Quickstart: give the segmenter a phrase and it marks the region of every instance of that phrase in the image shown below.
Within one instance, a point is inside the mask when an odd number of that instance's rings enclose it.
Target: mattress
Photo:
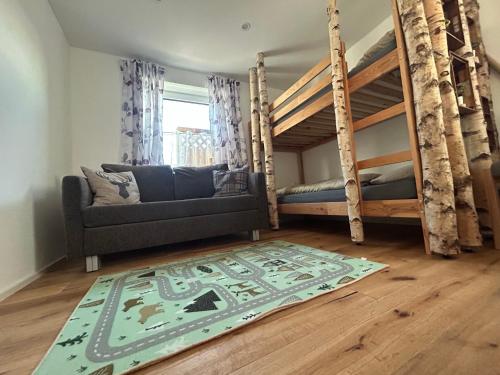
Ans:
[[[387,200],[410,199],[416,199],[417,197],[416,186],[414,178],[410,178],[402,180],[395,181],[384,184],[376,185],[368,185],[362,187],[362,195],[364,200]],[[315,192],[288,195],[278,198],[278,203],[282,204],[291,203],[310,203],[333,202],[341,202],[345,201],[345,189],[338,189],[336,190],[327,190]]]

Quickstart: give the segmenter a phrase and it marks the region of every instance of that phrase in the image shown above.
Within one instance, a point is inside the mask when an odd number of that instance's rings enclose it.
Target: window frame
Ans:
[[[183,103],[198,105],[204,105],[208,107],[209,103],[208,87],[203,87],[181,84],[170,82],[166,82],[164,87],[163,96],[164,101],[182,102]],[[164,122],[164,128],[163,132],[164,138],[169,135],[180,134],[184,134],[188,133],[209,135],[211,132],[210,125],[208,129],[204,128],[194,128],[183,126],[179,126],[173,129],[166,130],[166,125]],[[180,166],[172,162],[168,163],[176,166]],[[174,146],[178,148],[178,145]]]

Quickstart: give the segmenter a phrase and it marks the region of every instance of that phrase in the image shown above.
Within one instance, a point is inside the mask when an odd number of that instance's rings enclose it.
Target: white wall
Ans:
[[[70,109],[72,136],[72,172],[78,174],[82,165],[92,168],[98,168],[102,162],[118,162],[119,158],[121,87],[121,74],[119,68],[119,61],[120,57],[93,51],[70,47]],[[279,171],[277,175],[278,182],[284,184],[298,183],[298,171],[295,155],[282,154],[278,153],[276,157]],[[168,67],[166,76],[168,81],[201,87],[207,87],[207,74],[177,69]],[[250,118],[249,111],[249,88],[247,83],[242,82],[240,88],[243,122],[249,140],[247,124]],[[282,91],[270,88],[270,97],[276,97]]]
[[[0,236],[2,240],[0,248],[0,299],[15,287],[28,281],[40,270],[63,256],[65,251],[60,202],[60,178],[70,170],[69,156],[70,144],[67,97],[69,49],[64,36],[47,2],[26,0],[1,0],[0,5],[0,115],[0,154],[3,161],[0,195]]]
[[[86,166],[92,168],[98,168],[104,162],[114,163],[119,161],[120,124],[121,120],[121,99],[122,81],[120,69],[120,57],[93,51],[71,47],[70,52],[71,59],[70,70],[70,110],[73,146],[72,153],[72,167],[73,173],[81,173],[80,166]],[[206,75],[199,73],[167,68],[167,80],[174,82],[202,87],[206,87]]]

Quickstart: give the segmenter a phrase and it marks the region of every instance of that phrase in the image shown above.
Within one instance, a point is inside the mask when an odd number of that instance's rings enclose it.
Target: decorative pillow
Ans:
[[[171,167],[167,165],[159,166],[136,166],[112,164],[102,164],[101,166],[104,172],[110,172],[114,173],[119,172],[127,172],[131,171],[134,175],[139,189],[141,202],[148,202],[171,201],[175,199],[174,188],[174,175]]]
[[[121,204],[135,204],[140,203],[140,194],[133,172],[109,173],[98,171],[94,171],[84,167],[80,167],[87,178],[91,189],[94,195],[94,206],[112,205]]]
[[[376,178],[371,180],[370,184],[374,185],[378,185],[396,181],[412,178],[414,178],[414,173],[413,164],[404,165],[387,172]]]
[[[180,200],[212,197],[215,193],[213,179],[213,171],[228,170],[227,164],[218,164],[213,166],[201,167],[178,167],[174,168],[174,175],[175,197],[176,200]]]
[[[230,171],[213,171],[213,180],[215,191],[214,196],[218,197],[240,195],[248,193],[248,176],[249,174],[248,167],[243,167],[243,168]]]

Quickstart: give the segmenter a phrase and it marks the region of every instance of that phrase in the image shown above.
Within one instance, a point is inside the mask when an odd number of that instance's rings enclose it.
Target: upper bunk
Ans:
[[[274,101],[270,104],[273,145],[276,151],[304,151],[330,141],[336,138],[335,118],[331,82],[331,69],[330,56],[327,56],[311,69]],[[348,74],[348,83],[350,95],[350,102],[353,119],[353,130],[358,131],[405,113],[404,95],[401,81],[400,64],[394,31],[390,31],[367,51],[360,61]]]

